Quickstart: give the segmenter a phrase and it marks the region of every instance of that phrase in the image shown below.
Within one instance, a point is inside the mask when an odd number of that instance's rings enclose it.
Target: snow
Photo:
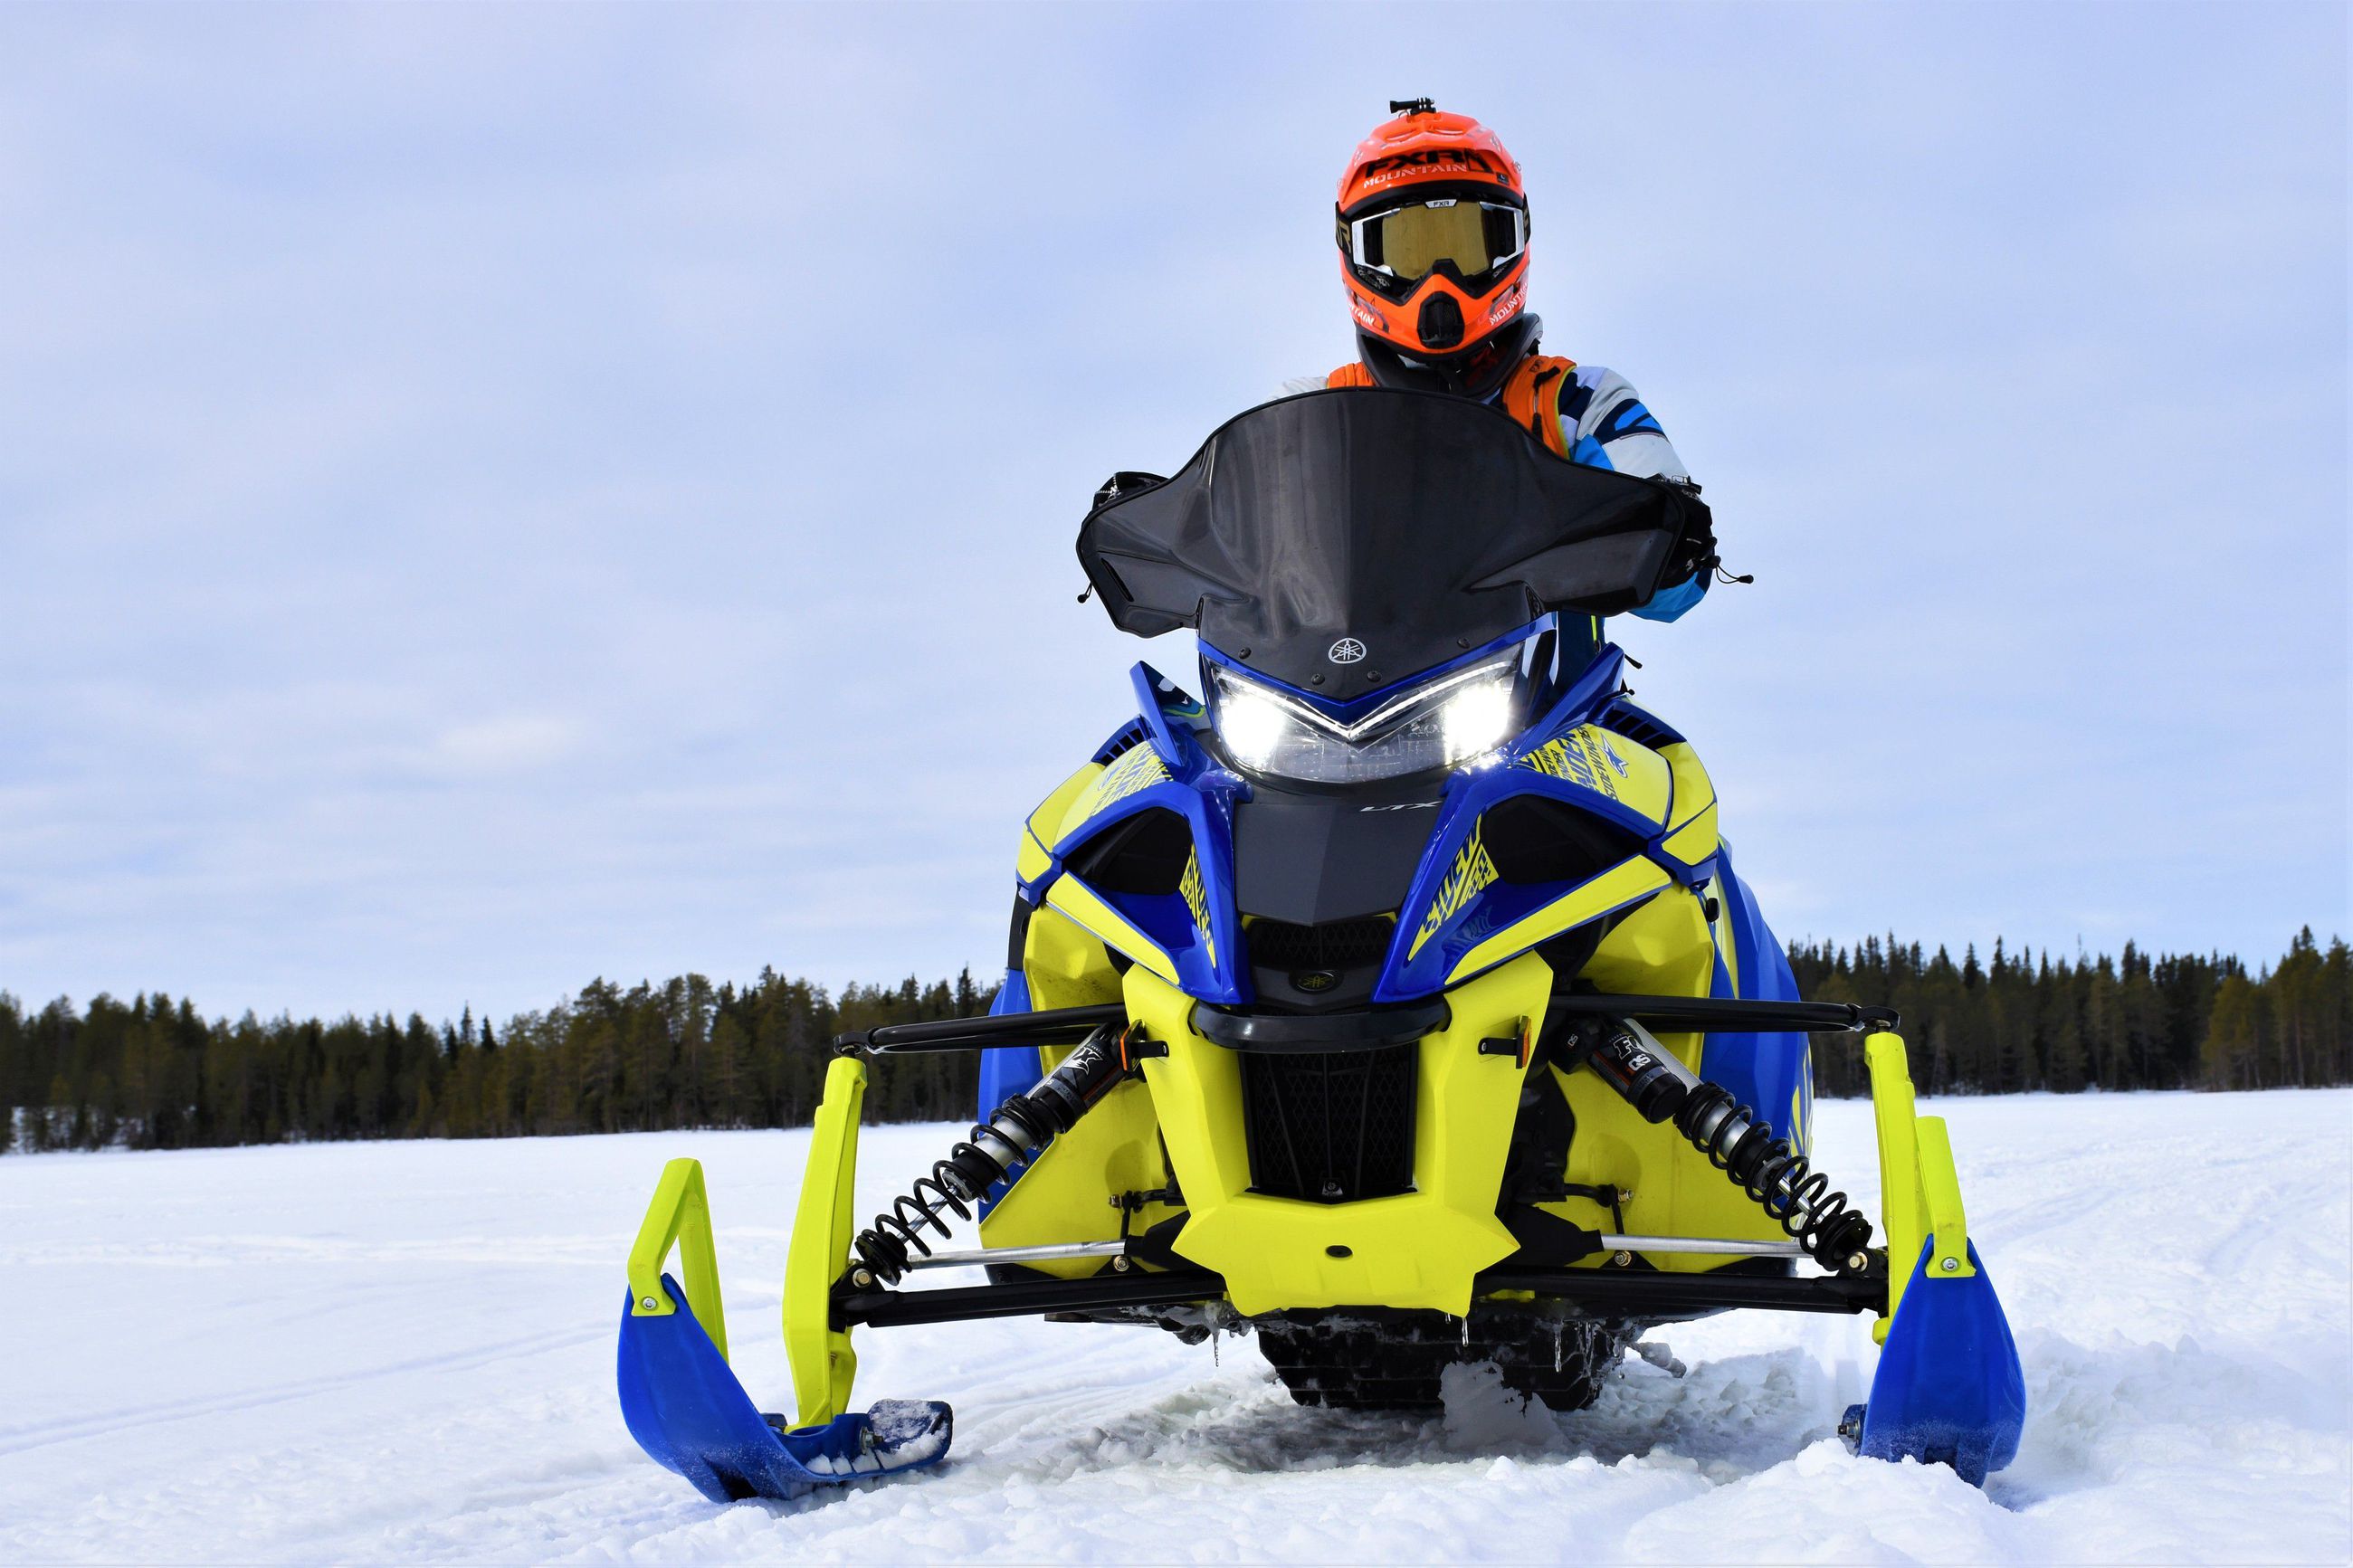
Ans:
[[[956,1454],[939,1470],[783,1505],[712,1506],[638,1453],[620,1424],[611,1380],[624,1253],[664,1158],[695,1154],[710,1180],[738,1371],[767,1408],[790,1402],[776,1317],[786,1227],[807,1134],[765,1131],[0,1159],[0,1561],[774,1561],[2344,1562],[2353,1555],[2352,1091],[1947,1100],[1973,1227],[2019,1334],[2033,1407],[2019,1459],[1981,1494],[1944,1470],[1851,1458],[1832,1434],[1840,1411],[1865,1392],[1874,1354],[1863,1320],[1739,1313],[1658,1331],[1592,1411],[1563,1418],[1517,1408],[1482,1371],[1451,1373],[1444,1417],[1379,1417],[1294,1407],[1246,1340],[1190,1348],[1155,1330],[1016,1321],[861,1333],[860,1397],[945,1397],[958,1411]],[[943,1147],[946,1128],[870,1129],[860,1194],[870,1211]],[[1877,1183],[1866,1105],[1821,1105],[1819,1139],[1834,1179],[1865,1195]]]

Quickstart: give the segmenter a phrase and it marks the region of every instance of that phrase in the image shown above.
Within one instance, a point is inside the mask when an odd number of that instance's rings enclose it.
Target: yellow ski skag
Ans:
[[[1717,796],[1691,742],[1629,700],[1623,655],[1599,639],[1600,619],[1714,564],[1708,512],[1690,489],[1563,462],[1493,410],[1440,395],[1349,388],[1279,400],[1228,422],[1175,477],[1116,475],[1081,529],[1080,560],[1116,625],[1139,635],[1197,630],[1201,696],[1139,664],[1138,710],[1023,824],[1008,971],[991,1017],[875,1028],[839,1041],[789,1252],[784,1324],[799,1410],[760,1418],[727,1373],[699,1173],[673,1166],[632,1259],[621,1346],[624,1407],[647,1449],[716,1498],[769,1494],[931,1462],[947,1448],[945,1405],[849,1406],[852,1331],[1028,1313],[1134,1323],[1187,1339],[1248,1331],[1301,1404],[1429,1410],[1450,1365],[1491,1362],[1508,1386],[1560,1411],[1585,1407],[1646,1327],[1732,1308],[1872,1315],[1883,1346],[1871,1395],[1841,1426],[1861,1453],[1945,1462],[1975,1483],[2012,1457],[2024,1415],[2023,1376],[1996,1296],[1970,1239],[1943,1123],[1915,1115],[1895,1017],[1883,1010],[1805,1002],[1720,832]],[[863,1227],[849,1208],[866,1064],[931,1050],[984,1051],[980,1121]],[[1814,1163],[1809,1034],[1865,1035],[1883,1178],[1877,1226]],[[659,1269],[675,1240],[692,1288],[682,1293]],[[955,1268],[976,1282],[916,1289],[915,1275]],[[953,1223],[977,1218],[977,1247],[949,1248]]]

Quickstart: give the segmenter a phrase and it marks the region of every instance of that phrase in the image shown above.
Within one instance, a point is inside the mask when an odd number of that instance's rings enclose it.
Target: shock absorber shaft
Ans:
[[[1037,1155],[1103,1099],[1124,1074],[1117,1026],[1104,1025],[1092,1031],[1059,1066],[1029,1091],[1008,1098],[987,1120],[973,1126],[968,1135],[853,1240],[852,1247],[862,1265],[885,1285],[895,1284],[916,1258],[933,1255],[926,1230],[946,1238],[950,1232],[944,1212],[965,1220],[981,1196],[1016,1165]]]

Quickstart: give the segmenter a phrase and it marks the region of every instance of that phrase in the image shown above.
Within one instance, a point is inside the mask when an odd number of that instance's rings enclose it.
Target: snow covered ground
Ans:
[[[611,1380],[624,1253],[663,1158],[696,1154],[710,1177],[738,1370],[764,1404],[789,1403],[776,1317],[786,1232],[806,1135],[733,1133],[0,1158],[0,1561],[771,1561],[2337,1562],[2353,1557],[2352,1092],[1946,1100],[1977,1236],[2018,1331],[2033,1407],[2019,1461],[1979,1494],[1943,1470],[1849,1458],[1832,1424],[1866,1388],[1874,1353],[1862,1321],[1738,1314],[1662,1332],[1686,1376],[1632,1359],[1596,1410],[1561,1419],[1466,1397],[1442,1419],[1377,1418],[1293,1407],[1247,1342],[1188,1348],[1155,1331],[1010,1321],[862,1334],[860,1397],[941,1396],[958,1409],[957,1453],[942,1470],[788,1505],[712,1506],[638,1454],[620,1424]],[[860,1202],[871,1206],[939,1150],[944,1129],[870,1131]],[[1876,1187],[1866,1106],[1833,1102],[1819,1117],[1826,1164],[1851,1191]]]

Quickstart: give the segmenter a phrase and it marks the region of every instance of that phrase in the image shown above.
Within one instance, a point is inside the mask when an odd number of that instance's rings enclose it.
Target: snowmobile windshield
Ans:
[[[1315,699],[1348,704],[1430,671],[1555,611],[1608,615],[1634,608],[1696,567],[1713,548],[1706,507],[1679,487],[1571,463],[1555,456],[1501,412],[1468,400],[1435,394],[1356,387],[1315,392],[1252,408],[1220,427],[1172,479],[1117,488],[1082,524],[1077,552],[1116,626],[1144,637],[1188,626],[1231,660]]]

